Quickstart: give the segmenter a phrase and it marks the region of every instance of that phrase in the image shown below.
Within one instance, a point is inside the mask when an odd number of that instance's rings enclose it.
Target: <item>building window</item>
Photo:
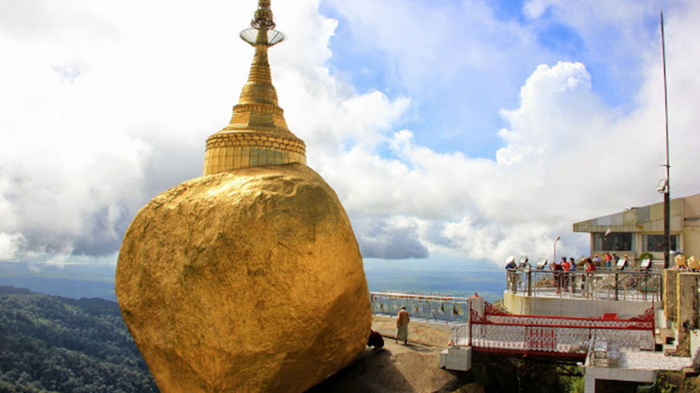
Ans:
[[[596,250],[607,251],[633,251],[634,246],[633,241],[633,233],[609,233],[606,237],[604,233],[594,233],[594,244]]]
[[[645,252],[664,252],[664,235],[645,235],[644,238],[644,246],[643,248]],[[677,250],[678,244],[678,235],[671,235],[670,237],[671,239],[670,250]]]

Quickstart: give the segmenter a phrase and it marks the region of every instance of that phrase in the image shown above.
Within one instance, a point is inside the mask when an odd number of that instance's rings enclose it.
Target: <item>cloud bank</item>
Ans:
[[[421,1],[370,1],[376,9],[397,12],[392,21],[377,20],[382,13],[368,13],[367,2],[302,0],[295,3],[273,2],[276,21],[289,40],[270,51],[274,82],[290,129],[307,143],[309,164],[333,186],[348,211],[365,257],[389,259],[418,258],[430,263],[441,256],[501,264],[508,255],[549,256],[554,237],[562,234],[561,253],[577,256],[588,251],[588,236],[571,234],[571,223],[660,200],[655,190],[664,160],[663,92],[659,36],[649,24],[655,10],[642,10],[636,2],[616,2],[615,10],[565,1],[527,1],[519,18],[506,18],[484,3],[470,0],[437,7]],[[197,6],[184,2],[82,1],[64,2],[0,0],[0,50],[7,60],[0,63],[0,255],[0,260],[65,260],[79,256],[99,258],[117,252],[125,229],[140,207],[163,190],[201,174],[205,138],[225,126],[246,77],[253,50],[235,37],[248,23],[256,5],[216,1]],[[673,191],[675,197],[699,192],[695,181],[700,171],[693,161],[700,142],[696,104],[700,95],[700,84],[694,76],[700,57],[694,40],[700,5],[680,1],[667,14]],[[550,43],[552,26],[563,26],[580,48],[564,48]],[[597,24],[583,23],[580,15],[606,14]],[[450,37],[450,25],[465,34]],[[427,23],[433,28],[426,32],[415,27]],[[332,10],[335,18],[323,14],[324,6]]]

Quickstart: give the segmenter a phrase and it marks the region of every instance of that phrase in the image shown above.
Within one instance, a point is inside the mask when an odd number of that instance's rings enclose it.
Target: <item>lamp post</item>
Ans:
[[[554,249],[553,264],[557,263],[556,256],[556,245],[559,240],[560,240],[560,236],[557,236],[557,237],[554,242]]]

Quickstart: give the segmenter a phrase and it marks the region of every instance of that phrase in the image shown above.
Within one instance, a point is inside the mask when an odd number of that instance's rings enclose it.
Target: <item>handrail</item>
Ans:
[[[592,325],[569,325],[547,324],[525,323],[499,322],[483,321],[475,321],[471,324],[478,325],[491,325],[506,326],[529,327],[561,328],[584,329],[594,329],[617,330],[642,330],[646,331],[651,329],[640,326],[626,326],[628,327],[620,326]]]
[[[427,321],[452,322],[457,322],[466,323],[469,317],[468,310],[470,306],[471,300],[467,298],[431,295],[411,294],[392,292],[370,292],[370,297],[372,312],[374,314],[395,316],[401,307],[406,307],[413,319],[423,319]]]
[[[470,299],[461,297],[441,296],[429,295],[415,294],[411,294],[396,292],[370,292],[370,296],[380,296],[400,298],[430,299],[451,301],[452,300],[462,300],[467,301]]]
[[[507,269],[506,276],[507,280],[506,293],[520,293],[532,297],[568,297],[604,300],[661,301],[663,293],[663,274],[655,271],[601,270],[597,271],[556,271],[539,269],[535,270],[521,269]]]
[[[569,353],[574,345],[583,345],[597,335],[605,337],[611,342],[616,342],[621,347],[637,347],[641,349],[653,350],[655,328],[653,306],[635,318],[610,320],[599,318],[561,317],[529,315],[513,315],[494,308],[490,303],[486,302],[483,316],[473,310],[468,326],[469,336],[467,342],[466,337],[459,338],[460,332],[464,330],[462,326],[459,331],[453,331],[451,335],[458,345],[469,345],[478,350],[532,353]],[[567,319],[574,324],[551,323],[553,321],[565,321]],[[581,323],[588,320],[589,325]]]

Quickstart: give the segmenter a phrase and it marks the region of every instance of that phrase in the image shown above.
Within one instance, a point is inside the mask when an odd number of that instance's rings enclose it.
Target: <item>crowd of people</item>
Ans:
[[[585,272],[594,272],[597,270],[595,260],[598,256],[597,255],[592,259],[591,257],[583,259],[578,265],[573,257],[567,258],[563,256],[559,262],[555,261],[550,267],[554,274],[554,285],[556,288],[556,293],[560,293],[562,288],[567,288],[573,284],[571,272],[577,272],[579,264],[583,268]],[[586,275],[582,275],[582,289],[585,288]],[[571,289],[575,292],[575,287]]]
[[[604,263],[597,253],[593,257],[581,258],[578,262],[572,257],[561,257],[560,261],[555,261],[549,265],[549,269],[553,272],[553,285],[556,289],[556,293],[560,293],[563,287],[566,291],[570,286],[572,291],[577,290],[574,286],[576,277],[572,273],[583,271],[589,273],[597,271],[599,269],[617,269],[622,270],[629,265],[629,256],[625,253],[621,258],[615,253],[606,252],[604,256]],[[512,256],[507,259],[505,268],[509,271],[508,278],[508,286],[515,285],[518,280],[513,273],[519,268],[515,262],[515,258]],[[581,289],[585,289],[586,277],[591,274],[583,274],[580,279],[581,283]],[[526,271],[530,270],[529,263],[527,267],[519,266]],[[544,268],[547,264],[546,260],[544,265],[537,265],[540,269]]]

